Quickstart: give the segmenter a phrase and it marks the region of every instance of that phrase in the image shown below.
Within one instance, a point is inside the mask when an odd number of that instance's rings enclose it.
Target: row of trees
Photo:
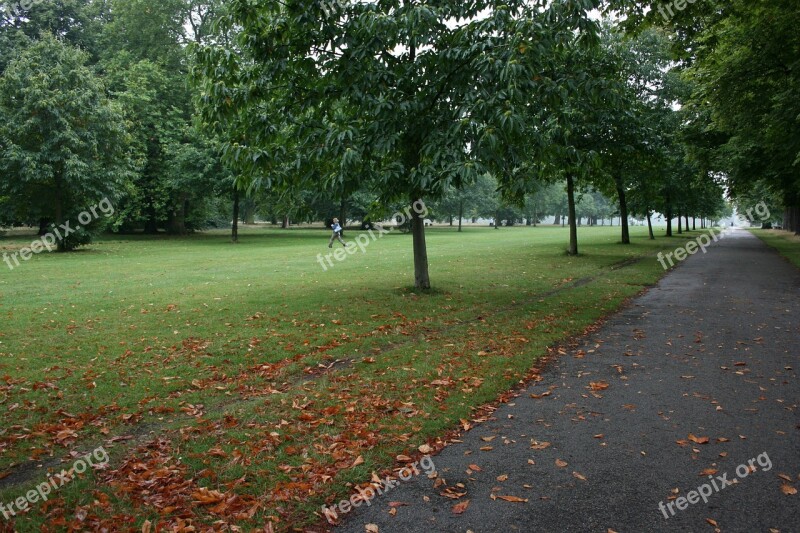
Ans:
[[[773,213],[782,213],[783,228],[800,233],[800,99],[800,31],[800,11],[795,0],[709,0],[691,5],[666,21],[657,12],[659,3],[611,0],[609,8],[623,15],[622,28],[635,35],[656,27],[672,36],[670,54],[674,62],[673,70],[690,88],[681,100],[684,105],[684,139],[690,160],[709,174],[722,176],[728,193],[743,213],[764,201]]]
[[[251,219],[256,211],[276,219],[380,218],[420,198],[443,214],[460,218],[477,196],[496,220],[538,219],[546,213],[566,217],[570,226],[569,254],[578,254],[578,215],[600,220],[617,213],[621,220],[621,243],[629,243],[628,218],[665,214],[671,236],[673,219],[716,218],[724,207],[723,188],[741,199],[762,187],[791,209],[797,178],[790,173],[797,135],[780,144],[775,132],[792,126],[782,114],[797,105],[789,83],[780,97],[750,108],[745,94],[779,90],[790,58],[784,53],[770,63],[771,83],[752,82],[744,92],[729,75],[745,68],[727,56],[739,42],[727,33],[757,28],[761,39],[770,40],[767,14],[745,23],[746,3],[735,1],[723,10],[712,0],[696,12],[686,9],[665,25],[636,2],[617,0],[603,7],[624,14],[622,26],[594,21],[588,13],[601,6],[599,0],[437,2],[435,6],[418,0],[355,2],[216,0],[60,0],[0,14],[0,104],[0,223],[58,224],[104,195],[116,201],[113,229],[182,232],[234,219]],[[412,220],[416,286],[430,288],[424,221]],[[787,22],[779,39],[796,40]],[[738,131],[746,111],[752,130]]]
[[[222,141],[227,161],[237,168],[240,187],[251,188],[269,179],[269,187],[295,192],[322,186],[345,197],[352,191],[366,186],[386,205],[396,201],[435,200],[452,190],[459,206],[467,188],[487,175],[493,176],[505,203],[523,206],[527,195],[552,183],[566,181],[571,254],[578,254],[576,194],[596,190],[615,196],[622,221],[622,243],[630,243],[627,218],[634,210],[649,219],[656,210],[668,216],[714,216],[722,206],[721,184],[689,157],[684,139],[685,116],[676,105],[691,89],[671,71],[670,41],[665,32],[654,28],[630,40],[610,25],[601,26],[587,16],[600,2],[589,0],[542,2],[439,2],[435,6],[413,0],[370,3],[339,2],[331,11],[314,2],[260,3],[232,0],[218,28],[220,41],[195,48],[196,61],[193,73],[203,124]],[[429,288],[424,222],[413,219],[416,287]]]

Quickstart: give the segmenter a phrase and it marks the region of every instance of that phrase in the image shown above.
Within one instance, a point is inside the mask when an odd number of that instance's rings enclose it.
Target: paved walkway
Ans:
[[[784,494],[800,488],[800,272],[746,231],[732,231],[705,254],[692,256],[647,293],[611,319],[578,350],[552,362],[543,374],[544,380],[528,388],[514,403],[500,407],[493,419],[464,434],[463,443],[450,446],[432,459],[446,484],[434,489],[434,482],[421,476],[374,500],[372,506],[355,509],[335,532],[365,532],[365,524],[376,524],[381,532],[622,532],[683,531],[713,532],[715,523],[720,531],[800,532],[800,494]],[[447,487],[465,494],[459,501],[441,496]],[[451,511],[454,505],[469,499],[469,505],[461,515]],[[405,502],[392,517],[390,502]],[[524,498],[525,502],[506,502],[501,496]],[[737,482],[722,489],[722,478]]]

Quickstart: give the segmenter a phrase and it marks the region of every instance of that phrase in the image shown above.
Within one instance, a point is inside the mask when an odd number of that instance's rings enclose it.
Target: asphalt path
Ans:
[[[500,407],[489,421],[478,425],[432,458],[439,479],[418,475],[346,514],[336,533],[374,531],[382,532],[622,532],[695,531],[800,532],[800,384],[800,271],[745,230],[731,230],[705,254],[693,255],[572,350],[547,364],[540,381],[523,390],[518,398]]]

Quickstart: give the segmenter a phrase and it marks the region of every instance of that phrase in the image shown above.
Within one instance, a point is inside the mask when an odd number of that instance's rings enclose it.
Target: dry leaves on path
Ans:
[[[452,513],[455,514],[463,514],[469,506],[470,502],[470,500],[466,500],[454,505],[452,508]]]

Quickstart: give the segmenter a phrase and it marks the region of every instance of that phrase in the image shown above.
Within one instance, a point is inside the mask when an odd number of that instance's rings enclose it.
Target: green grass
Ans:
[[[750,232],[757,236],[768,245],[776,249],[782,255],[797,267],[800,268],[800,237],[788,231],[776,230],[768,230],[754,229]]]
[[[565,256],[567,233],[563,228],[429,229],[427,236],[431,278],[435,291],[418,295],[414,290],[410,235],[389,234],[323,272],[317,254],[327,254],[327,232],[316,230],[245,230],[236,246],[221,231],[185,238],[108,237],[86,250],[71,254],[40,254],[12,271],[0,262],[0,413],[0,502],[9,502],[46,478],[46,472],[71,464],[70,451],[86,453],[103,444],[112,456],[111,469],[78,479],[13,524],[18,531],[39,530],[44,523],[87,529],[124,526],[140,530],[143,522],[178,525],[178,515],[201,525],[221,521],[247,528],[272,520],[278,530],[315,523],[321,505],[348,497],[354,483],[369,481],[370,472],[397,467],[396,454],[414,455],[417,448],[476,416],[476,407],[492,402],[523,379],[549,347],[584,330],[664,275],[655,253],[677,247],[700,232],[648,241],[644,228],[632,228],[633,245],[619,246],[618,228],[579,228],[581,256]],[[202,486],[226,494],[229,507],[192,506]],[[0,253],[21,247],[33,237],[0,238]],[[169,476],[149,478],[151,472],[170,472]],[[74,523],[77,508],[86,518]]]

